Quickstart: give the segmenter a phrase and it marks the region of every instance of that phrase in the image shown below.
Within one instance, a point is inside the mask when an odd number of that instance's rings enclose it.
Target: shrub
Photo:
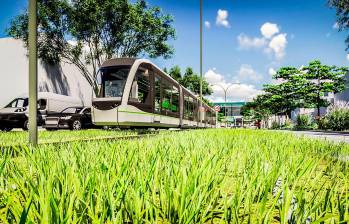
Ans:
[[[312,129],[312,120],[309,115],[303,114],[299,114],[297,117],[297,123],[295,128],[298,129]]]
[[[288,118],[285,122],[285,123],[282,127],[282,129],[292,129],[293,128],[293,124],[291,120],[289,119]]]
[[[326,114],[326,118],[328,121],[328,127],[333,130],[338,131],[348,130],[349,128],[349,109],[341,108],[333,110],[327,115]]]
[[[277,121],[273,121],[271,125],[271,129],[279,129],[280,127],[278,122]]]
[[[326,116],[321,118],[318,120],[318,128],[324,130],[330,129],[329,125],[329,121],[327,117]]]

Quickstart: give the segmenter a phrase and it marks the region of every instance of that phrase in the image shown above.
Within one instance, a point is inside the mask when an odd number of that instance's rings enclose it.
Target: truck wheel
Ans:
[[[80,120],[75,120],[72,122],[71,129],[72,130],[81,130],[82,128],[82,124]]]
[[[29,124],[28,120],[26,120],[23,125],[22,129],[25,131],[27,131],[29,128]]]

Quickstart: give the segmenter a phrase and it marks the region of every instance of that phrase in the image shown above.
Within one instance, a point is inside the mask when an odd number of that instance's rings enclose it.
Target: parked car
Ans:
[[[14,99],[6,106],[0,110],[0,131],[10,131],[14,128],[21,128],[24,130],[28,130],[28,104],[29,100],[27,94]],[[72,106],[83,106],[83,103],[79,99],[69,96],[65,96],[57,94],[45,92],[38,92],[38,125],[41,126],[44,122],[46,116],[53,113],[57,113],[63,110],[64,108]]]
[[[45,119],[45,124],[42,126],[47,130],[67,129],[74,130],[80,130],[84,128],[93,128],[94,126],[92,122],[91,115],[91,108],[89,107],[69,107],[60,112],[60,113],[48,115]]]

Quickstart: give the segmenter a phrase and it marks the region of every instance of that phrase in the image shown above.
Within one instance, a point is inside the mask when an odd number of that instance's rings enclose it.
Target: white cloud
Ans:
[[[261,27],[260,30],[262,34],[265,38],[269,39],[275,35],[275,34],[279,33],[279,28],[277,24],[275,24],[267,22],[268,23],[264,23]]]
[[[76,40],[71,40],[73,39],[67,41],[68,43],[69,44],[73,46],[76,46],[78,44]]]
[[[269,68],[268,72],[270,76],[274,76],[276,74],[276,70],[273,68]]]
[[[242,84],[238,84],[231,82],[227,82],[224,77],[224,76],[218,73],[217,73],[215,69],[209,69],[205,74],[204,76],[207,81],[212,85],[211,87],[214,93],[210,96],[207,97],[214,102],[224,102],[224,92],[223,88],[229,88],[227,92],[227,100],[230,101],[249,101],[251,100],[259,94],[263,93],[262,92],[261,90],[256,89],[254,85],[245,84],[241,83]]]
[[[222,26],[228,28],[230,27],[228,19],[228,15],[229,15],[227,10],[225,10],[219,9],[217,13],[216,21],[216,25],[218,26]]]
[[[338,28],[339,30],[339,26],[338,22],[337,22],[333,24],[332,28],[337,30]]]
[[[78,45],[78,41],[77,41],[73,39],[67,41],[69,45],[70,44],[72,47],[76,47]],[[89,48],[88,44],[84,43],[83,46],[82,50],[83,50],[84,53],[86,53],[90,51],[90,46]]]
[[[238,71],[237,75],[237,79],[243,81],[248,81],[257,82],[263,79],[262,75],[255,71],[252,66],[247,64],[243,64]]]
[[[349,62],[349,54],[347,54],[346,58]]]
[[[224,80],[224,76],[218,73],[216,73],[216,69],[214,67],[213,69],[209,69],[205,74],[204,76],[208,83],[209,82],[211,84],[215,84],[225,82]]]
[[[209,21],[205,21],[205,26],[208,30],[211,26],[211,25]]]
[[[273,24],[268,22],[262,25],[260,29],[263,37],[250,37],[242,33],[237,37],[239,48],[245,50],[262,48],[266,54],[273,54],[277,60],[281,60],[285,56],[286,52],[285,51],[288,43],[287,38],[287,34],[283,33],[279,34],[280,30],[277,24]]]
[[[285,50],[288,42],[287,39],[287,34],[283,33],[273,37],[269,44],[269,48],[274,52],[276,59],[280,60],[281,59],[285,56]]]
[[[237,39],[238,39],[239,46],[242,50],[243,49],[260,48],[266,45],[267,43],[265,39],[263,38],[256,38],[258,37],[251,38],[246,35],[242,33],[242,34],[239,35]]]

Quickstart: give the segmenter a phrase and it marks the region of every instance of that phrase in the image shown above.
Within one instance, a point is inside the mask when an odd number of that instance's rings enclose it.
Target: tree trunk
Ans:
[[[317,106],[317,113],[319,119],[320,117],[320,106]]]

